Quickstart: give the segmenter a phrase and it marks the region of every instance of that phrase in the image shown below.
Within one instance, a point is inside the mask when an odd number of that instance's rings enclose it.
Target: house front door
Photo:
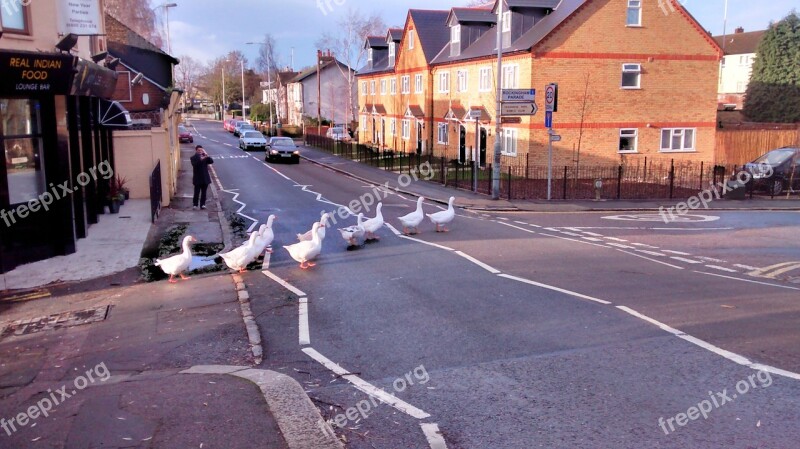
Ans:
[[[459,162],[463,163],[467,160],[466,149],[466,129],[462,124],[460,127],[459,151]]]
[[[486,161],[487,139],[487,132],[485,128],[480,128],[480,142],[479,163],[482,167],[486,165]]]

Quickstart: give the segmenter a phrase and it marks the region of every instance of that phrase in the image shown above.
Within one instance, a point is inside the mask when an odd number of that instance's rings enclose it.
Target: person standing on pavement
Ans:
[[[213,159],[207,154],[202,146],[198,145],[196,148],[196,154],[190,158],[193,169],[193,182],[194,188],[193,205],[193,209],[206,209],[205,205],[208,187],[211,183],[211,178],[208,170],[208,166],[214,163]]]

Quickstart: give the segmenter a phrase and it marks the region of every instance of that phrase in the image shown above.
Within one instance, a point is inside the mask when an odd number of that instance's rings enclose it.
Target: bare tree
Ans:
[[[338,21],[337,31],[333,33],[327,32],[323,33],[316,43],[319,50],[329,49],[333,51],[336,58],[345,64],[350,70],[337,64],[339,69],[348,82],[348,105],[352,115],[352,121],[356,121],[357,115],[357,106],[353,100],[353,93],[356,88],[356,80],[353,71],[358,70],[365,61],[366,53],[364,42],[366,37],[372,35],[383,35],[387,32],[387,28],[381,17],[376,12],[366,17],[358,10],[351,7],[343,17]]]
[[[157,18],[155,13],[151,8],[148,0],[105,0],[105,11],[161,49],[163,41],[160,30],[157,27]]]
[[[580,160],[582,139],[584,132],[584,124],[586,122],[592,97],[590,93],[590,74],[587,70],[584,75],[584,91],[581,99],[579,116],[580,118],[579,132],[578,137],[577,146],[574,159],[575,165],[575,183],[579,178]]]
[[[184,91],[184,97],[193,102],[197,89],[198,81],[205,69],[205,67],[198,61],[188,56],[184,55],[179,58],[180,62],[175,68],[175,83],[176,87]]]
[[[242,82],[241,73],[242,61],[247,67],[247,61],[243,54],[239,51],[233,51],[224,56],[220,57],[208,64],[207,68],[200,77],[202,83],[210,96],[216,101],[227,105],[235,101],[240,101],[242,98]],[[223,71],[225,84],[224,89],[222,87]],[[250,78],[249,73],[245,73],[246,78]],[[248,88],[247,81],[244,87]],[[223,89],[225,94],[223,99]],[[250,88],[252,91],[252,82]]]

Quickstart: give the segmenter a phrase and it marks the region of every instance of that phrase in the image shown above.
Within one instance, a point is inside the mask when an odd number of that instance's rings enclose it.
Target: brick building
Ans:
[[[481,162],[490,162],[495,138],[497,71],[497,17],[502,13],[503,88],[536,89],[538,106],[543,109],[544,87],[551,82],[559,85],[558,111],[554,115],[554,128],[563,138],[554,147],[558,165],[574,163],[579,156],[581,163],[635,162],[645,157],[711,161],[714,157],[718,73],[721,50],[711,37],[678,2],[671,0],[673,13],[655,3],[636,0],[507,0],[482,8],[454,8],[449,11],[410,11],[393,65],[389,64],[392,34],[382,41],[372,37],[365,42],[373,57],[359,73],[360,139],[398,150],[418,148],[449,159],[470,160],[477,142]],[[547,131],[542,110],[535,116],[522,118],[519,124],[504,124],[500,133],[505,160],[529,160],[530,164],[546,163]],[[386,118],[401,120],[399,140],[380,132]],[[420,28],[414,14],[430,19]],[[480,111],[477,125],[470,117],[470,110]],[[417,94],[416,78],[421,74],[423,89]],[[397,94],[390,88],[397,82]],[[418,42],[422,49],[410,48]]]

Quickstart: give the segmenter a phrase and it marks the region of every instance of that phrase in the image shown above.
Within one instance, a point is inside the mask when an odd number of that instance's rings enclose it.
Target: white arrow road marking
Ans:
[[[796,269],[800,269],[800,262],[786,262],[758,269],[748,273],[750,276],[767,278],[775,279],[780,275]]]

